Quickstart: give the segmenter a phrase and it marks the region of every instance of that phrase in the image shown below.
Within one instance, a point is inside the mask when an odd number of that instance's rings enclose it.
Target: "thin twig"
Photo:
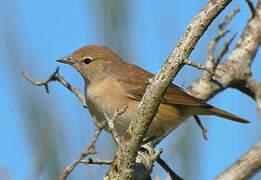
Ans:
[[[240,10],[239,8],[235,8],[228,16],[226,16],[225,20],[220,24],[219,25],[219,30],[216,37],[209,43],[209,49],[206,62],[206,67],[207,67],[211,69],[215,72],[216,67],[219,63],[225,53],[226,52],[224,52],[223,56],[221,52],[219,55],[220,55],[219,59],[215,61],[215,59],[214,52],[217,45],[217,44],[221,38],[225,37],[225,36],[229,31],[230,30],[225,30],[225,28],[227,25],[232,19]],[[209,78],[211,78],[213,75],[214,74],[210,74]],[[223,49],[224,51],[224,48]]]
[[[214,70],[215,72],[216,68],[225,54],[227,53],[230,45],[234,39],[236,35],[236,33],[227,41],[226,41],[222,50],[217,57],[215,62],[213,64],[213,72]]]
[[[33,84],[37,86],[44,86],[48,94],[49,92],[48,83],[52,81],[57,81],[65,87],[75,95],[82,103],[83,107],[87,108],[87,105],[84,97],[81,93],[80,90],[70,85],[59,73],[59,67],[57,67],[54,73],[44,80],[42,81],[35,81],[30,77],[26,74],[25,70],[22,70],[22,74],[23,74],[25,78]]]
[[[115,112],[112,118],[107,118],[108,124],[108,128],[109,126],[108,130],[113,136],[114,139],[116,143],[120,146],[122,142],[121,138],[118,133],[114,125],[114,123],[119,116],[121,115],[127,110],[128,106],[125,104],[123,107]]]
[[[260,19],[261,11],[261,1],[259,0],[257,6],[256,6],[258,14],[250,21],[246,25],[242,33],[235,46],[235,47],[223,63],[221,64],[216,72],[215,81],[207,81],[204,75],[192,84],[187,90],[188,93],[202,99],[207,100],[211,98],[225,89],[229,87],[237,88],[244,93],[248,95],[258,102],[256,98],[261,95],[257,93],[261,86],[255,85],[261,83],[253,78],[252,74],[251,65],[255,58],[257,52],[260,46],[261,32],[261,23]],[[251,150],[246,155],[241,158],[231,167],[225,173],[227,174],[225,176],[223,172],[217,179],[247,179],[261,169],[261,143],[259,142],[256,146],[255,150],[259,149],[259,153]],[[250,78],[251,80],[251,84],[243,82]],[[220,84],[216,84],[217,81]],[[249,86],[253,83],[253,86]]]
[[[198,13],[190,22],[185,31],[183,35],[177,43],[177,45],[161,68],[158,74],[154,76],[152,81],[147,88],[138,106],[136,115],[130,123],[130,124],[125,135],[125,139],[129,138],[119,147],[117,154],[117,164],[113,167],[111,167],[105,178],[110,179],[130,179],[133,175],[136,157],[138,151],[142,142],[143,137],[152,121],[156,113],[160,103],[160,99],[173,79],[177,74],[179,70],[183,67],[184,63],[184,59],[187,59],[202,35],[209,26],[213,21],[224,9],[232,0],[226,0],[224,1],[212,1],[205,6],[203,10]]]
[[[202,130],[202,134],[205,140],[207,140],[207,130],[202,124],[198,116],[196,115],[193,116],[196,121],[198,125],[201,129]]]
[[[151,160],[153,161],[157,160],[160,156],[162,154],[163,150],[161,147],[158,151],[151,156]]]
[[[94,136],[91,141],[85,148],[81,153],[79,157],[70,165],[65,168],[59,179],[61,180],[65,180],[67,177],[72,171],[81,161],[82,160],[88,155],[91,154],[95,154],[96,152],[95,147],[94,147],[97,140],[102,130],[102,128],[100,128],[95,131]]]
[[[240,10],[239,8],[235,8],[230,14],[226,16],[224,22],[222,23],[218,26],[220,30],[221,29],[224,29],[227,25],[228,24],[229,24],[232,19]]]
[[[46,92],[49,93],[48,83],[52,81],[56,81],[56,76],[59,72],[59,67],[57,67],[54,73],[44,80],[42,81],[35,81],[30,77],[26,74],[25,70],[22,70],[22,74],[23,74],[25,78],[33,84],[37,86],[45,86]]]
[[[112,164],[112,160],[110,159],[99,159],[89,158],[86,160],[81,160],[80,163],[82,163],[86,165],[91,164],[106,165],[111,165]]]
[[[213,69],[213,64],[215,60],[215,57],[214,52],[217,44],[219,40],[223,37],[230,31],[226,30],[228,31],[221,30],[223,31],[219,31],[217,35],[209,44],[209,48],[206,62],[206,67],[211,68],[209,69]]]
[[[171,176],[172,180],[183,180],[183,178],[179,177],[168,165],[164,160],[159,157],[158,157],[156,161],[157,161],[164,170]]]
[[[187,59],[186,58],[183,62],[186,64],[197,68],[200,69],[204,70],[210,73],[211,74],[213,74],[214,73],[212,69],[211,68],[207,68],[207,67],[201,64],[195,63]]]
[[[250,22],[257,14],[257,12],[252,2],[253,1],[248,0],[244,0],[247,2],[248,6],[251,11],[252,15],[251,14]]]

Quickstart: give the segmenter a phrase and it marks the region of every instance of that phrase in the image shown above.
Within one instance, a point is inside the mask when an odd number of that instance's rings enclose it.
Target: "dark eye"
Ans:
[[[85,64],[89,64],[91,61],[91,59],[89,58],[85,58],[84,61]]]

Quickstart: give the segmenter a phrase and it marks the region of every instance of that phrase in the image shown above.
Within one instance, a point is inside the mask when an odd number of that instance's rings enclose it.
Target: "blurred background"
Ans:
[[[69,66],[58,64],[55,60],[70,54],[75,50],[87,44],[93,44],[104,45],[119,53],[122,58],[129,62],[136,64],[153,73],[157,73],[159,69],[175,46],[192,17],[208,2],[207,0],[195,1],[175,1],[171,0],[159,1],[83,0],[74,1],[62,0],[18,0],[0,0],[0,90],[0,144],[0,179],[6,180],[35,179],[57,179],[64,167],[72,163],[91,139],[96,128],[92,122],[90,115],[73,94],[56,82],[49,83],[50,93],[46,93],[44,87],[37,87],[25,80],[21,73],[22,68],[35,80],[43,80],[53,72],[57,66],[61,66],[60,73],[74,86],[83,90],[83,81],[78,73]],[[182,177],[187,180],[194,179],[206,180],[213,179],[257,143],[260,139],[260,123],[255,102],[244,94],[232,89],[227,89],[210,100],[211,104],[227,110],[251,121],[250,125],[240,124],[215,117],[206,116],[201,118],[204,125],[208,130],[208,141],[204,141],[199,128],[193,120],[189,119],[173,132],[156,147],[165,149],[161,157]],[[232,31],[225,39],[231,38],[233,32],[238,32],[234,43],[238,39],[247,21],[250,14],[247,4],[243,1],[233,1],[229,6],[215,21],[201,39],[190,57],[192,61],[205,64],[209,41],[213,39],[218,31],[217,26],[223,21],[224,17],[236,7],[241,8],[240,12],[227,27]],[[109,167],[94,165],[79,165],[69,176],[69,180],[92,179],[102,179]],[[116,150],[115,145],[109,133],[103,132],[97,143],[98,154],[94,157],[105,158],[112,158]],[[175,83],[180,85],[184,82],[186,88],[204,72],[191,67],[185,66],[175,79]],[[261,80],[260,62],[261,55],[260,50],[252,66],[255,79]],[[166,179],[167,174],[156,162],[152,175],[153,179]],[[224,43],[224,39],[217,48],[216,53],[220,51]],[[261,173],[257,173],[252,179],[261,179]],[[233,43],[230,49],[234,47]]]

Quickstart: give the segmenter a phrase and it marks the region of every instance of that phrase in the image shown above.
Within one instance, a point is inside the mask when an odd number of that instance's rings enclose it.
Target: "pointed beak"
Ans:
[[[56,61],[60,63],[70,64],[70,65],[74,64],[74,61],[68,57],[64,57],[64,58],[57,59]]]

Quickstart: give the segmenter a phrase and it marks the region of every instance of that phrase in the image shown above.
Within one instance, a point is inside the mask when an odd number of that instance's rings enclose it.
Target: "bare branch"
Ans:
[[[230,167],[217,177],[216,180],[224,180],[228,179],[230,180],[247,179],[253,175],[256,171],[256,170],[261,168],[261,142],[259,142],[246,154],[243,156]]]
[[[117,160],[115,164],[106,175],[106,177],[110,177],[112,179],[131,179],[132,175],[133,175],[136,157],[141,144],[145,133],[149,126],[157,111],[162,95],[166,90],[168,86],[173,79],[184,64],[183,60],[188,58],[193,49],[200,38],[207,29],[207,28],[212,22],[224,9],[232,0],[219,0],[217,1],[211,1],[195,16],[187,27],[183,35],[159,72],[155,77],[154,75],[153,81],[148,85],[145,93],[138,107],[137,113],[137,117],[134,117],[129,126],[124,138],[125,140],[118,150],[117,155]]]
[[[204,75],[192,84],[186,91],[190,94],[197,97],[202,99],[207,100],[211,98],[219,92],[228,87],[236,88],[253,98],[257,103],[258,108],[260,108],[261,96],[260,94],[261,84],[252,77],[251,66],[257,51],[259,49],[261,42],[261,0],[259,0],[256,9],[256,14],[247,24],[234,49],[223,63],[218,65],[212,80],[208,80],[205,75]],[[224,176],[223,174],[216,179],[245,179],[252,175],[260,166],[261,161],[260,148],[261,144],[259,142],[254,150],[260,149],[255,153],[251,150],[248,154],[244,156],[234,165],[227,171],[240,175],[233,178],[228,175]],[[249,162],[245,161],[247,158]]]
[[[82,102],[82,106],[85,108],[87,108],[87,105],[84,97],[81,93],[80,90],[70,85],[59,73],[59,67],[57,67],[54,73],[44,80],[42,81],[35,81],[30,77],[26,74],[25,70],[22,70],[22,73],[26,79],[32,83],[33,85],[40,86],[44,86],[48,94],[49,92],[48,83],[52,81],[57,81],[65,87],[70,91]]]
[[[220,30],[224,30],[227,25],[228,24],[229,24],[232,19],[240,10],[239,8],[236,8],[227,16],[226,17],[223,23],[222,23],[218,26]]]
[[[219,54],[214,63],[213,64],[213,71],[215,71],[217,66],[220,62],[223,57],[228,51],[228,49],[230,45],[234,39],[236,35],[236,33],[227,41],[226,41],[224,46],[222,50]]]
[[[35,81],[30,77],[26,74],[25,70],[22,70],[22,74],[23,74],[25,78],[33,84],[37,86],[45,86],[46,92],[49,93],[48,83],[52,81],[56,81],[56,75],[57,75],[59,71],[59,67],[57,67],[54,73],[44,80],[42,81]]]
[[[235,85],[235,89],[236,88],[241,91],[241,92],[246,94],[252,98],[256,101],[259,113],[259,115],[261,120],[261,82],[258,81],[251,76],[250,76],[246,79],[241,81]]]
[[[153,79],[149,84],[138,110],[138,115],[131,123],[125,137],[125,141],[121,144],[113,165],[108,173],[108,176],[117,178],[130,179],[133,172],[133,168],[138,150],[142,141],[144,134],[155,114],[161,97],[169,84],[184,64],[184,59],[186,60],[202,34],[213,20],[232,0],[220,0],[218,1],[211,1],[191,22],[177,46],[171,54],[159,73]],[[252,18],[240,39],[237,45],[237,49],[235,49],[225,63],[217,65],[217,71],[212,81],[208,81],[204,76],[194,83],[187,91],[188,92],[193,95],[206,100],[212,97],[225,88],[233,86],[234,80],[242,82],[243,77],[248,77],[251,75],[250,66],[256,52],[260,43],[260,21],[260,14]],[[57,70],[54,74],[55,79],[72,92],[80,99],[84,107],[87,107],[85,100],[78,89],[74,88],[61,77]],[[82,153],[80,157],[71,165],[65,169],[65,178],[82,159],[75,164],[75,163],[82,155],[87,153]],[[243,55],[247,54],[249,58],[242,60],[236,53],[239,49]],[[257,102],[261,103],[261,96],[254,91],[254,95]],[[48,82],[55,81],[46,79],[47,83],[42,84],[45,88],[48,93]],[[23,72],[25,78],[34,84],[32,79]],[[222,38],[228,31],[221,32]],[[94,153],[94,147],[87,154]],[[211,62],[214,62],[214,49],[213,52],[213,57]],[[248,41],[256,38],[256,42]],[[204,87],[204,91],[200,91],[200,87]],[[114,126],[115,117],[111,124]],[[237,62],[236,66],[230,66],[235,64]]]
[[[250,66],[253,61],[261,42],[261,3],[259,0],[257,7],[257,14],[252,20],[248,22],[242,34],[237,42],[235,47],[223,63],[218,65],[212,80],[207,80],[207,75],[204,75],[192,84],[186,91],[188,93],[201,99],[207,100],[211,98],[219,92],[228,87],[232,87],[236,88],[242,86],[241,83],[251,75],[251,71]]]
[[[99,159],[89,158],[86,160],[81,160],[80,163],[82,163],[86,165],[91,164],[106,165],[111,165],[112,164],[112,160],[110,159]]]
[[[211,74],[214,74],[214,71],[212,69],[205,66],[201,64],[195,63],[187,59],[184,59],[183,63],[184,62],[186,64],[197,68],[200,69],[204,70]]]
[[[205,128],[204,127],[201,122],[198,116],[196,115],[193,116],[197,123],[200,128],[201,128],[203,137],[206,141],[207,139],[207,129]]]
[[[102,130],[101,128],[100,128],[95,131],[94,136],[91,141],[85,148],[81,153],[79,157],[70,165],[65,168],[59,179],[61,180],[65,180],[67,177],[72,171],[86,156],[90,154],[95,154],[96,152],[95,148],[95,144]]]
[[[239,8],[235,8],[228,16],[226,16],[225,20],[218,26],[219,28],[219,30],[216,37],[209,43],[209,49],[207,58],[206,62],[206,66],[214,71],[215,71],[216,68],[223,56],[226,52],[226,47],[224,47],[222,51],[219,55],[219,56],[215,62],[215,59],[214,52],[217,44],[221,38],[225,37],[225,36],[229,31],[230,30],[225,30],[225,28],[227,25],[232,19],[240,10]],[[209,78],[212,77],[211,73],[209,77]],[[227,49],[228,47],[230,45],[227,45]],[[231,42],[233,40],[232,38]]]
[[[127,110],[128,106],[126,105],[123,106],[123,107],[115,112],[112,118],[107,118],[109,128],[108,131],[112,134],[115,141],[119,146],[122,144],[122,140],[117,131],[115,128],[114,123],[119,116],[121,115]]]
[[[217,35],[209,44],[209,48],[206,62],[206,66],[211,69],[213,70],[213,69],[215,58],[214,52],[217,44],[219,40],[223,37],[229,32],[228,30],[224,31],[225,30],[220,30]]]
[[[162,154],[163,150],[161,147],[157,152],[152,155],[151,160],[153,161],[157,160],[160,156]]]
[[[184,180],[176,174],[168,165],[164,160],[159,157],[157,160],[157,161],[165,171],[169,174],[172,179],[173,180]]]
[[[251,11],[252,15],[251,16],[250,21],[256,16],[257,12],[251,0],[244,0],[247,2],[248,6]]]
[[[85,108],[88,108],[84,97],[81,93],[80,90],[72,86],[59,74],[57,74],[57,81],[60,83],[70,91],[82,102],[82,106]]]

